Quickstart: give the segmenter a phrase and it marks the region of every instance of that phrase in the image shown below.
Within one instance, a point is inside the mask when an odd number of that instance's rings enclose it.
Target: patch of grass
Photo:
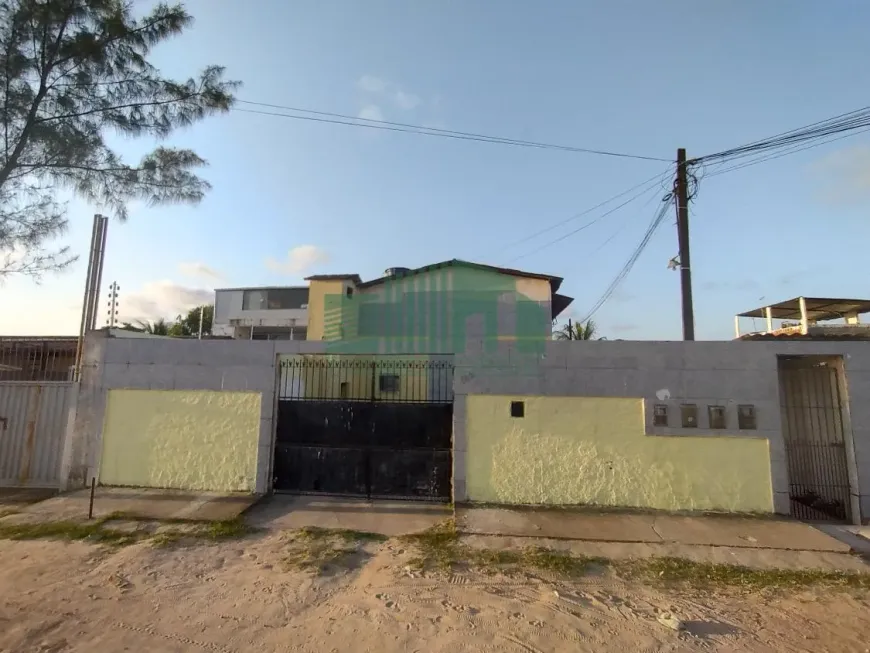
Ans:
[[[748,589],[775,588],[797,588],[811,586],[829,586],[870,589],[870,574],[812,569],[756,569],[738,565],[706,563],[671,557],[660,557],[615,564],[617,574],[657,583],[684,584],[700,587],[740,587]]]
[[[14,509],[0,509],[0,519],[11,515],[18,514],[19,511],[18,511]]]
[[[243,518],[239,517],[233,519],[208,522],[202,534],[203,537],[215,541],[240,538],[256,532],[256,529],[246,524]],[[196,531],[192,535],[197,536]]]
[[[581,556],[574,556],[568,553],[556,551],[540,547],[533,547],[525,549],[519,564],[528,567],[562,576],[573,577],[584,575],[592,564],[607,564],[604,559]]]
[[[0,524],[0,538],[15,540],[50,539],[79,540],[86,540],[116,546],[124,546],[135,542],[140,538],[135,534],[116,530],[105,527],[102,521],[91,522],[87,523],[66,521],[14,524]]]
[[[168,530],[157,533],[157,534],[150,538],[150,543],[156,548],[165,548],[173,546],[182,540],[187,534],[179,531],[172,530]]]
[[[289,537],[288,555],[284,561],[292,568],[323,573],[334,567],[347,567],[353,558],[361,553],[361,545],[370,542],[382,542],[389,539],[381,534],[347,529],[333,529],[314,527],[305,527],[292,533]]]
[[[310,539],[329,538],[335,538],[349,543],[362,541],[381,542],[387,541],[389,538],[382,534],[364,531],[359,531],[351,529],[335,529],[316,527],[303,527],[297,531],[298,536]]]
[[[411,566],[421,570],[432,568],[447,572],[452,570],[453,566],[463,557],[464,547],[459,546],[459,539],[454,519],[450,518],[420,533],[403,536],[402,540],[418,549],[420,556],[410,561]]]

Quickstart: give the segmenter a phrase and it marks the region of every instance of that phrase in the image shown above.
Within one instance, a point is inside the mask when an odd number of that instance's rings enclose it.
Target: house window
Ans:
[[[668,404],[654,404],[653,423],[654,426],[668,426]]]
[[[273,310],[300,309],[306,306],[308,301],[308,288],[274,288],[272,289],[260,289],[244,290],[242,300],[242,310]]]
[[[713,406],[708,406],[709,429],[723,429],[727,428],[726,410],[725,406],[711,405]]]
[[[682,428],[697,428],[698,424],[697,405],[693,404],[682,404],[680,407]]]
[[[340,399],[347,399],[349,395],[349,387],[348,382],[340,382]]]
[[[742,430],[755,430],[757,427],[757,423],[755,405],[738,405],[738,428]]]
[[[524,401],[511,401],[510,408],[510,413],[511,417],[516,418],[524,418]]]
[[[400,385],[400,379],[399,375],[393,374],[381,374],[379,377],[379,390],[382,392],[394,393],[399,391]]]
[[[351,287],[347,287],[346,290],[346,297],[348,298],[352,298],[353,294],[353,288]]]

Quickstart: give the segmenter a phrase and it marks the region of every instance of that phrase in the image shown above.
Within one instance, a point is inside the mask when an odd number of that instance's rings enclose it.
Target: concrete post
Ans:
[[[806,299],[800,296],[799,301],[801,316],[801,334],[805,336],[808,332],[808,316],[807,312]]]

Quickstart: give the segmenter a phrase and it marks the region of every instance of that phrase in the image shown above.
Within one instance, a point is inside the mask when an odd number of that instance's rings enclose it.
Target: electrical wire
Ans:
[[[233,107],[232,111],[280,117],[291,119],[359,127],[463,140],[510,145],[522,147],[554,150],[651,161],[671,162],[669,159],[563,145],[493,136],[470,132],[465,132],[390,121],[359,117],[345,114],[243,100],[237,100],[238,103],[283,110],[279,112]],[[295,114],[285,113],[287,111],[297,112]]]
[[[815,148],[826,144],[855,136],[870,131],[870,127],[853,132],[808,145],[802,143],[800,147],[794,146],[784,151],[777,154],[768,154],[748,161],[741,164],[721,169],[715,170],[704,176],[711,177],[715,176],[779,158],[798,152]]]
[[[658,184],[673,171],[673,164],[666,169],[658,174],[615,195],[589,208],[522,238],[500,248],[500,251],[508,250],[516,246],[527,242],[573,221],[609,204],[614,201],[642,187],[645,189],[642,194],[652,185]],[[582,226],[578,231],[593,225],[609,213],[603,215]],[[527,256],[529,254],[523,254],[520,258]]]
[[[675,202],[672,193],[662,203],[650,223],[640,242],[622,268],[599,299],[579,323],[585,323],[594,316],[597,312],[612,296],[618,287],[627,276],[647,246],[650,240],[667,215],[668,209]]]
[[[870,106],[817,122],[738,147],[704,156],[691,160],[691,164],[731,161],[761,153],[779,150],[793,146],[817,140],[845,132],[852,132],[870,127]]]
[[[638,199],[652,190],[651,188],[646,188],[615,207],[610,209],[591,221],[584,224],[579,227],[548,242],[531,251],[515,257],[508,262],[509,264],[538,252],[582,231],[598,222],[605,217],[617,211]]]

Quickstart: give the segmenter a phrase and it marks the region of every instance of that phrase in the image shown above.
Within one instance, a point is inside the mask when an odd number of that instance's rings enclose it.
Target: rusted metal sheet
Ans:
[[[71,383],[29,382],[0,382],[0,487],[58,487],[64,433],[66,428],[72,387]]]

